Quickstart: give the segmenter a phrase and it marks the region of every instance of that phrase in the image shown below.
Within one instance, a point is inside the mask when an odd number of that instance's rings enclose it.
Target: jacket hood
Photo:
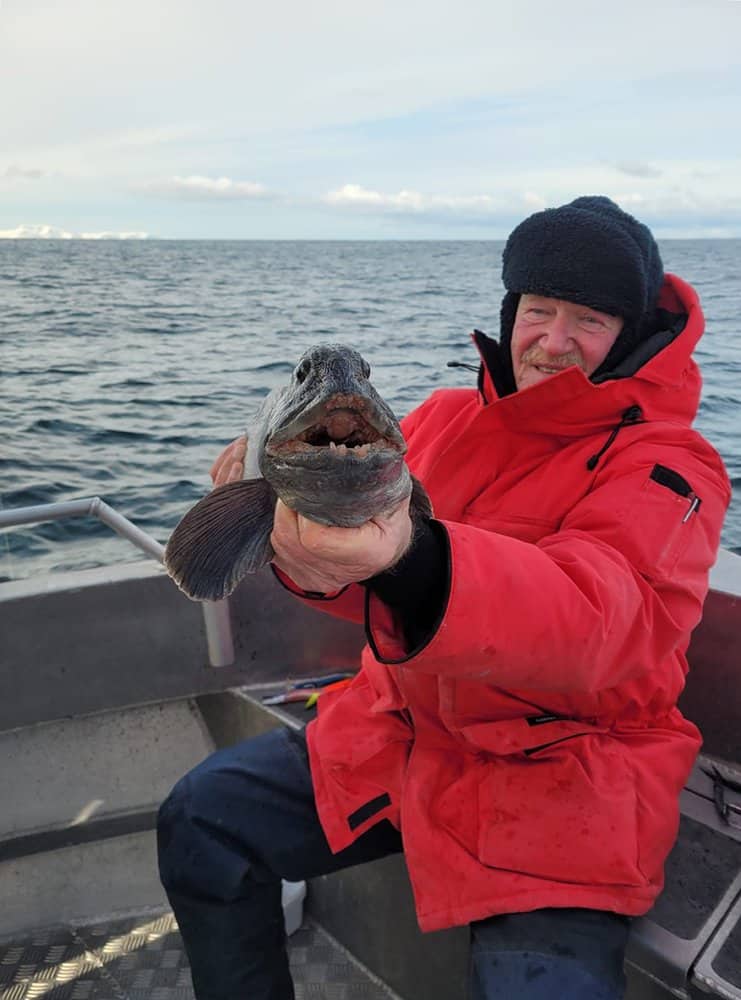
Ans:
[[[641,343],[612,371],[603,373],[593,381],[578,368],[572,367],[537,384],[511,393],[502,392],[501,372],[511,369],[502,358],[499,342],[476,330],[472,337],[480,355],[479,390],[482,404],[490,406],[508,426],[513,420],[525,429],[570,437],[615,426],[628,408],[640,406],[643,420],[671,421],[690,427],[697,413],[701,388],[701,374],[691,355],[704,330],[704,318],[697,294],[691,286],[675,275],[666,274],[658,305],[664,326]]]

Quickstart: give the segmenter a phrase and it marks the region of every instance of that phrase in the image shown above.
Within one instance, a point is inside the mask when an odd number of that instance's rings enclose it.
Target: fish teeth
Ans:
[[[328,448],[340,455],[345,455],[350,451],[355,457],[362,458],[366,458],[371,450],[371,443],[366,443],[362,445],[348,447],[345,443],[338,444],[334,441],[330,440]]]

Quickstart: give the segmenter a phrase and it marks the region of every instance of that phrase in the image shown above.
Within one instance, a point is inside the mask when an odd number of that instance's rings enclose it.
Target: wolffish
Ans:
[[[369,382],[370,366],[358,352],[344,345],[320,344],[303,353],[287,385],[269,393],[247,430],[248,446],[244,480],[218,487],[196,504],[177,525],[166,546],[165,567],[182,591],[195,600],[219,600],[229,595],[245,575],[258,571],[275,555],[270,542],[276,501],[279,497],[289,508],[318,523],[352,528],[396,507],[411,494],[410,511],[413,521],[432,517],[432,506],[423,486],[410,473],[405,462],[406,445],[393,412]]]

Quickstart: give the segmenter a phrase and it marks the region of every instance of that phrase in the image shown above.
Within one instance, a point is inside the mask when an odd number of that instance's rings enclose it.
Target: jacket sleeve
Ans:
[[[481,680],[509,688],[596,692],[651,669],[677,649],[686,649],[691,631],[699,621],[731,489],[718,456],[704,443],[692,449],[662,447],[662,464],[656,465],[657,445],[645,441],[614,456],[595,477],[593,488],[563,519],[559,530],[533,543],[466,524],[443,522],[449,545],[449,575],[445,605],[438,624],[421,647],[406,649],[397,615],[372,594],[366,595],[366,631],[376,659],[422,671]]]
[[[324,594],[306,591],[301,588],[286,574],[271,564],[271,569],[277,581],[294,596],[302,600],[306,605],[339,618],[360,624],[364,623],[364,594],[362,586],[358,584],[351,584],[332,594]]]

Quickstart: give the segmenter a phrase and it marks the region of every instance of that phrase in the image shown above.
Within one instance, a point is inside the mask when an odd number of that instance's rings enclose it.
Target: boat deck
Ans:
[[[169,912],[146,913],[81,927],[57,927],[34,933],[21,939],[0,943],[0,1000],[194,1000],[188,963],[173,915]],[[310,919],[305,919],[302,925],[289,939],[290,960],[297,1000],[393,1000],[397,996],[377,979],[334,939]]]
[[[231,597],[228,612],[215,625],[230,628],[226,639],[195,603],[184,600],[158,568],[138,564],[62,575],[53,581],[0,583],[0,632],[3,638],[0,695],[0,786],[9,788],[0,817],[0,1000],[173,1000],[193,997],[186,957],[157,876],[153,828],[157,807],[177,779],[211,752],[278,725],[301,726],[313,715],[300,704],[265,706],[265,695],[310,677],[352,669],[365,637],[357,626],[317,614],[292,599],[269,574],[248,579]],[[704,750],[682,794],[680,835],[667,863],[667,886],[651,912],[633,924],[626,964],[629,1000],[712,997],[741,1000],[741,687],[738,683],[738,643],[741,632],[741,556],[721,553],[703,615],[688,652],[692,667],[681,707],[705,735]],[[289,943],[298,1000],[405,997],[409,1000],[443,1000],[464,995],[469,956],[464,928],[420,935],[404,857],[397,855],[310,881],[302,926]],[[118,914],[117,921],[92,923],[102,914]],[[219,654],[231,643],[234,663]]]

